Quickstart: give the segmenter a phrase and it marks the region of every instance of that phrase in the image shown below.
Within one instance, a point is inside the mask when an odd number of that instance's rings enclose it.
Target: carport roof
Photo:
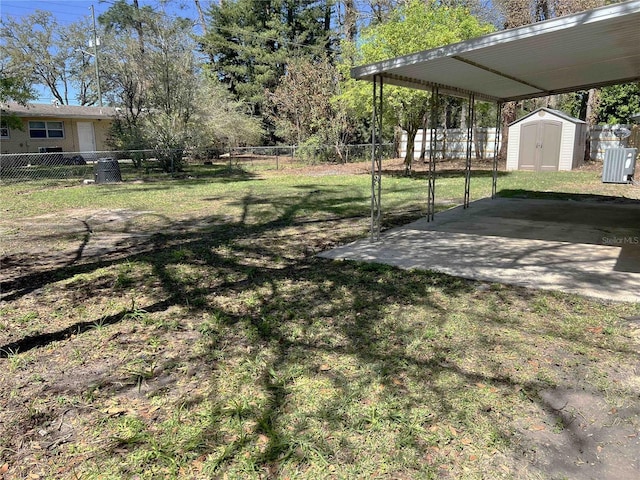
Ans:
[[[479,99],[502,102],[536,97],[640,80],[640,0],[634,0],[495,33],[458,43],[353,68],[350,74],[356,79],[373,81],[374,76],[382,76],[385,83],[421,89],[439,88],[441,93],[466,96],[472,92]]]

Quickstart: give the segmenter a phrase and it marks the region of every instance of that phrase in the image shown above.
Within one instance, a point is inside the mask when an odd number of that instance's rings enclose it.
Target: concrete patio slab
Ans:
[[[319,254],[324,258],[362,261],[387,264],[406,269],[425,269],[471,279],[570,292],[592,297],[617,301],[640,302],[640,202],[604,201],[585,201],[500,198],[474,201],[468,209],[458,207],[436,214],[433,223],[422,219],[408,225],[384,232],[379,242],[371,242],[368,238]]]

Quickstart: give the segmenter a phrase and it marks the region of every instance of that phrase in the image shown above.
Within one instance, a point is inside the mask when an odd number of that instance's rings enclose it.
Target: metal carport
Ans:
[[[470,113],[469,118],[473,118],[473,107],[475,100],[493,101],[500,105],[505,102],[538,97],[640,80],[640,0],[634,0],[499,32],[458,43],[353,68],[351,74],[355,79],[373,82],[372,157],[372,188],[371,239],[379,239],[381,214],[381,182],[382,160],[379,142],[382,125],[383,87],[388,84],[432,91],[432,99],[435,103],[440,93],[469,98]],[[433,219],[435,194],[435,144],[430,149],[427,220]],[[469,205],[471,131],[468,139],[464,207]],[[493,197],[496,191],[497,167],[497,151],[494,151]],[[436,136],[433,130],[431,137],[435,143]]]

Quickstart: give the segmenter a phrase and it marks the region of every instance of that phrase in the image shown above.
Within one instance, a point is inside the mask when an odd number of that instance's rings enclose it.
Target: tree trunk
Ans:
[[[428,113],[423,116],[422,131],[422,136],[420,156],[420,161],[424,163],[425,162],[426,154],[427,137],[428,127],[429,127],[428,122],[429,115]]]
[[[586,107],[585,121],[587,122],[585,145],[585,156],[584,160],[588,162],[591,160],[591,134],[593,127],[597,122],[597,112],[599,101],[599,89],[590,89],[588,92],[588,97]]]
[[[202,29],[203,35],[207,35],[207,30],[206,23],[204,15],[202,8],[200,4],[200,0],[194,0],[195,4],[198,14],[198,22],[200,25]]]
[[[503,105],[501,115],[501,144],[499,154],[499,159],[505,159],[507,154],[508,140],[508,130],[509,124],[516,120],[516,114],[517,102],[508,102]]]
[[[407,144],[405,157],[404,161],[405,169],[405,176],[411,176],[412,163],[414,158],[415,146],[415,139],[418,128],[413,127],[407,131]]]
[[[344,19],[344,34],[345,38],[349,41],[355,41],[357,34],[357,28],[356,24],[358,12],[355,2],[355,0],[344,0],[344,6],[345,10]]]

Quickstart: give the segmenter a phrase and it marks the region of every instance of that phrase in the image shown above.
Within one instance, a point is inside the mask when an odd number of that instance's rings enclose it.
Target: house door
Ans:
[[[558,171],[562,130],[562,123],[550,120],[544,120],[539,122],[523,125],[521,127],[521,132],[518,168],[523,170],[546,171]]]
[[[80,152],[92,152],[96,150],[96,146],[94,130],[92,122],[77,122],[78,142],[78,147]]]

